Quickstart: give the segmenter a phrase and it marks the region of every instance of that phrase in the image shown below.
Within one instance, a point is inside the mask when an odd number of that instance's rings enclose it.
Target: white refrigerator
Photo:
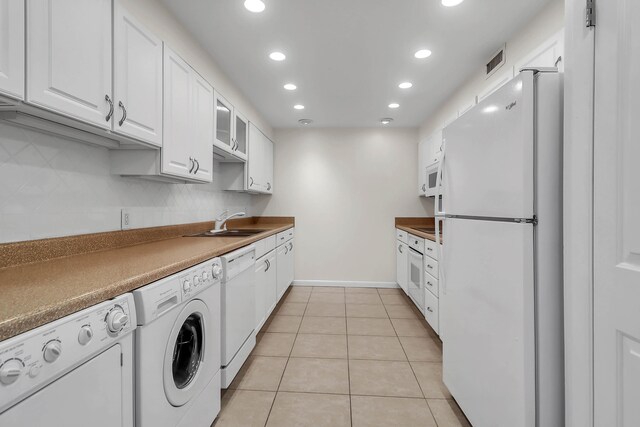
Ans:
[[[563,314],[562,259],[562,75],[551,69],[526,70],[444,129],[444,153],[441,163],[442,207],[436,214],[443,220],[444,242],[441,257],[441,337],[443,341],[443,381],[474,427],[551,427],[564,426]]]

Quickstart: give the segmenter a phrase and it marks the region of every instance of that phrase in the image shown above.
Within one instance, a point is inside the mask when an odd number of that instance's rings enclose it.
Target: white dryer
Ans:
[[[216,258],[144,287],[133,291],[138,319],[138,327],[136,334],[136,427],[147,427],[210,426],[220,410],[220,361],[221,341],[220,280],[222,273],[220,260]]]
[[[136,326],[135,309],[132,294],[126,294],[112,300],[104,302],[7,340],[0,343],[0,426],[7,427],[37,426],[94,427],[134,427],[133,364],[133,331]]]

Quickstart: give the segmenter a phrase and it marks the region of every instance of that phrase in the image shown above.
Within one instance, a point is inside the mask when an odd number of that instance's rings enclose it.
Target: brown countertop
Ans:
[[[435,228],[435,219],[431,217],[425,218],[404,218],[396,218],[395,225],[396,228],[407,232],[419,237],[430,240],[434,242],[436,241]],[[443,240],[442,229],[441,230],[440,243],[442,244]],[[432,229],[428,231],[420,230],[425,228]],[[435,230],[432,233],[431,230]]]
[[[177,236],[128,246],[114,247],[97,251],[8,266],[0,269],[0,341],[11,337],[138,288],[207,260],[229,252],[295,226],[293,218],[249,218],[229,221],[229,227],[267,230],[250,237],[183,237]],[[58,239],[41,240],[41,246],[53,247]],[[4,249],[18,250],[19,244],[0,245],[0,253]],[[201,232],[211,228],[210,223],[200,223]],[[137,230],[139,240],[144,240],[145,229]],[[37,249],[38,242],[20,242]],[[103,238],[121,232],[95,234]],[[192,224],[186,234],[193,234],[194,229]],[[69,238],[63,238],[64,244],[70,246]],[[175,231],[179,232],[181,228],[174,226]],[[86,235],[77,238],[86,240]],[[125,234],[130,237],[133,230]],[[156,226],[153,230],[164,229]]]

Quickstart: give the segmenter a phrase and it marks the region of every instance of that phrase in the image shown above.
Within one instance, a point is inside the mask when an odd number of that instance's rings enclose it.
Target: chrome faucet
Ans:
[[[237,217],[241,217],[246,215],[245,212],[239,212],[229,215],[229,210],[225,210],[215,219],[215,225],[214,230],[211,230],[211,233],[216,233],[223,232],[227,230],[226,223],[228,220]]]

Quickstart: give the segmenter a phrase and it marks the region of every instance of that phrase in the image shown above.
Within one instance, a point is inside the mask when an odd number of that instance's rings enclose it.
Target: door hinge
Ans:
[[[596,21],[596,19],[595,0],[586,0],[586,26],[587,28],[591,27],[595,27]]]

